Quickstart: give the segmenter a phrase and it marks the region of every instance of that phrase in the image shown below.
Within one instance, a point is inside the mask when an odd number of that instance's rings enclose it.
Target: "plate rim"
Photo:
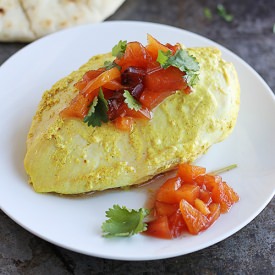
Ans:
[[[101,25],[111,25],[130,24],[149,25],[161,28],[171,28],[193,36],[197,39],[203,40],[206,42],[216,46],[223,51],[231,55],[235,58],[244,66],[255,76],[259,79],[267,92],[274,102],[275,104],[275,97],[271,89],[261,76],[247,63],[235,53],[225,47],[210,39],[199,34],[180,28],[168,25],[158,23],[146,22],[142,21],[122,20],[116,21],[107,21],[100,23],[83,25],[64,30],[48,35],[33,42],[27,45],[8,58],[6,61],[1,64],[0,69],[0,77],[2,71],[9,62],[19,54],[23,51],[35,44],[42,43],[47,39],[54,37],[66,32],[70,33],[74,29],[79,29],[92,27],[95,28]],[[181,254],[161,255],[157,255],[151,258],[123,257],[120,256],[116,257],[98,253],[87,253],[82,251],[81,249],[75,248],[61,244],[34,231],[26,225],[16,218],[13,217],[12,213],[11,213],[1,205],[1,210],[9,217],[19,225],[34,235],[49,242],[61,247],[86,255],[108,259],[132,261],[164,259],[188,254],[211,246],[218,243],[231,236],[240,230],[248,224],[263,211],[263,209],[267,206],[274,196],[275,190],[270,194],[269,198],[265,202],[254,214],[247,222],[247,220],[234,229],[229,232],[225,232],[219,239],[218,241],[214,241],[213,243],[201,245],[201,248]]]

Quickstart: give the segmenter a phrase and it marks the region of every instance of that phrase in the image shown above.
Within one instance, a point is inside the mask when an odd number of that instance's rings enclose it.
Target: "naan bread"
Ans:
[[[0,41],[30,41],[56,31],[73,26],[88,23],[94,23],[102,21],[116,11],[116,10],[125,0],[38,0],[0,0]]]
[[[35,36],[30,27],[30,23],[22,7],[19,0],[0,0],[0,41],[31,41],[35,39]]]

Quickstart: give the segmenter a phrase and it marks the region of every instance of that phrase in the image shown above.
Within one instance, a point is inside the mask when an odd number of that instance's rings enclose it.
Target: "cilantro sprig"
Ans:
[[[199,64],[194,56],[190,55],[189,54],[186,49],[179,49],[181,50],[177,50],[175,54],[173,56],[171,51],[163,52],[165,51],[159,50],[158,53],[157,62],[159,62],[162,68],[166,69],[170,66],[172,66],[176,67],[187,74],[183,77],[186,79],[188,85],[192,87],[198,82],[199,78],[199,68],[200,70]]]
[[[219,16],[225,21],[229,23],[233,21],[234,20],[234,16],[228,12],[224,5],[222,4],[217,4],[216,9],[216,14]],[[211,9],[207,7],[206,6],[203,10],[203,13],[206,19],[211,20],[213,19],[213,15]]]
[[[170,66],[169,59],[172,55],[172,53],[169,49],[167,52],[165,52],[161,50],[158,51],[158,56],[156,61],[159,62],[162,67],[166,69],[166,68]]]
[[[126,40],[124,41],[120,40],[117,45],[115,45],[112,49],[112,55],[116,57],[121,58],[124,53],[125,53],[127,45],[127,41]]]
[[[127,45],[127,41],[126,40],[124,41],[120,40],[112,49],[112,56],[116,57],[120,59],[124,54],[126,50]],[[121,69],[121,67],[113,61],[105,61],[103,67],[107,69],[108,70],[114,68],[112,67],[117,67],[120,71]]]
[[[128,90],[124,90],[123,97],[124,95],[125,100],[124,100],[127,105],[129,109],[137,111],[141,109],[141,104],[132,96]]]
[[[203,11],[204,15],[207,19],[212,20],[213,17],[212,12],[209,8],[208,9],[207,7],[203,9]]]
[[[227,22],[232,22],[234,18],[234,16],[227,11],[223,4],[218,4],[217,7],[217,12],[219,16]]]
[[[149,210],[144,208],[140,208],[139,210],[129,209],[124,206],[120,207],[119,205],[113,205],[113,208],[110,208],[105,212],[108,219],[102,225],[102,231],[104,237],[129,237],[133,235],[147,230],[147,225],[144,221],[144,218],[149,214]]]
[[[94,99],[90,107],[87,115],[85,116],[83,121],[88,124],[88,126],[92,125],[93,127],[97,126],[101,126],[104,121],[104,123],[108,122],[108,113],[107,115],[108,108],[108,104],[104,96],[102,89],[100,87],[100,90],[98,96],[94,98]]]
[[[105,61],[103,67],[107,70],[109,70],[115,67],[119,69],[120,71],[121,69],[121,67],[113,61]]]

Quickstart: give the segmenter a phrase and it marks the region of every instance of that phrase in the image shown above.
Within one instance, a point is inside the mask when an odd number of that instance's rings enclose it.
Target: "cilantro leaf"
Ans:
[[[172,54],[172,52],[170,51],[165,52],[161,50],[158,50],[158,56],[156,61],[160,63],[163,68],[166,68],[166,66],[169,66],[169,61],[168,63],[169,58]]]
[[[194,71],[194,72],[199,70],[199,65],[195,58],[195,57],[192,56],[188,54],[187,50],[180,49],[182,50],[178,50],[174,55],[169,58],[169,60],[172,65],[173,66],[177,67],[182,71]]]
[[[104,63],[104,67],[108,70],[113,69],[111,68],[117,67],[120,71],[121,69],[121,67],[113,61],[105,61]]]
[[[199,75],[199,68],[200,70],[199,64],[196,60],[196,58],[188,54],[187,50],[183,49],[179,49],[173,56],[171,52],[167,52],[159,51],[157,60],[164,69],[169,68],[167,67],[172,66],[176,67],[187,74],[183,77],[186,79],[188,85],[192,87],[193,86],[198,82],[199,78],[198,73]]]
[[[127,42],[126,40],[124,41],[120,40],[117,45],[115,45],[112,49],[112,55],[116,57],[121,58],[122,56],[125,52],[127,46]]]
[[[137,111],[141,109],[141,104],[132,96],[128,90],[124,90],[123,97],[124,95],[125,100],[124,100],[127,105],[129,109]]]
[[[210,20],[212,20],[213,16],[212,17],[212,13],[210,9],[206,7],[207,8],[204,8],[203,12],[205,17]]]
[[[103,93],[102,89],[100,87],[100,90],[98,96],[94,98],[87,115],[85,116],[83,121],[88,124],[88,126],[92,125],[93,127],[102,125],[102,122],[108,122],[108,115],[107,113],[108,109],[108,105]]]
[[[226,11],[225,7],[223,6],[225,5],[219,4],[217,6],[217,11],[218,15],[222,18],[227,22],[232,22],[234,18],[234,16]]]
[[[119,205],[113,205],[113,208],[109,208],[109,210],[105,212],[108,219],[102,225],[103,237],[129,237],[133,235],[147,230],[147,225],[144,221],[144,218],[149,214],[149,210],[142,208],[138,210],[128,209],[124,206],[120,207]]]
[[[188,85],[192,87],[197,83],[198,83],[199,79],[199,74],[197,73],[191,72],[193,71],[189,72],[191,71],[186,71],[186,76],[185,74],[184,78],[188,84]]]

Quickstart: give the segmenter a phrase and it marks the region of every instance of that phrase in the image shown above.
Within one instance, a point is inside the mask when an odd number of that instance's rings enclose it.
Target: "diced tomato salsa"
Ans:
[[[153,212],[154,220],[148,223],[148,228],[144,234],[160,238],[169,239],[180,237],[183,233],[189,233],[195,235],[208,228],[219,218],[220,214],[228,212],[233,204],[239,201],[239,197],[237,193],[223,181],[220,176],[206,173],[206,169],[202,167],[192,165],[184,163],[179,165],[176,177],[168,179],[156,192],[156,199],[154,203]]]
[[[162,68],[157,59],[160,50],[165,53],[169,51],[173,56],[181,48],[179,44],[172,45],[168,44],[164,45],[148,34],[148,45],[144,46],[138,42],[131,42],[127,43],[125,51],[122,56],[118,54],[113,63],[114,67],[109,69],[105,68],[100,68],[97,70],[91,70],[85,73],[82,79],[73,86],[80,92],[71,102],[69,106],[62,110],[60,114],[63,119],[74,118],[78,118],[83,119],[88,114],[89,108],[95,98],[101,89],[108,104],[108,116],[109,120],[114,122],[115,126],[122,130],[128,131],[132,128],[133,120],[128,118],[151,119],[151,110],[158,105],[166,98],[179,90],[187,94],[191,91],[184,77],[185,73],[175,67]],[[131,109],[125,104],[123,94],[125,90],[129,91],[132,96],[142,107],[138,110]],[[120,119],[123,117],[128,117],[125,119]]]

